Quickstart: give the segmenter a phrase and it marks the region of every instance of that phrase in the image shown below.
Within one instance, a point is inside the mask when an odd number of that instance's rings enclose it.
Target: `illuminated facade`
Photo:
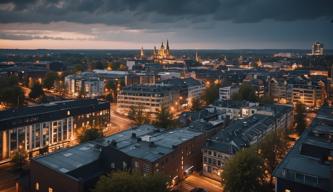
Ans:
[[[169,44],[168,40],[165,47],[163,41],[160,47],[160,49],[156,49],[156,47],[154,47],[153,59],[154,58],[156,60],[173,59],[175,58],[171,55]]]
[[[89,128],[93,127],[100,128],[105,128],[110,121],[110,104],[107,102],[99,102],[96,100],[78,100],[76,101],[64,101],[45,104],[32,107],[27,107],[15,110],[12,109],[0,112],[0,162],[7,161],[18,151],[26,153],[31,157],[39,155],[65,147],[70,146],[72,141],[76,139],[76,131],[80,128]]]
[[[76,97],[89,98],[95,98],[103,95],[104,93],[104,81],[100,79],[97,74],[89,72],[84,72],[80,74],[69,75],[65,77],[65,82],[66,92],[68,96],[78,98]]]
[[[312,49],[312,55],[315,56],[320,56],[324,55],[324,46],[323,44],[319,42],[315,42],[314,44],[313,42]]]
[[[176,109],[176,103],[180,95],[178,90],[174,89],[170,86],[154,85],[132,85],[123,88],[120,92],[117,97],[117,101],[118,107],[119,112],[127,114],[133,106],[142,108],[144,112],[156,114],[160,112],[163,107],[168,108],[174,105],[173,109]]]

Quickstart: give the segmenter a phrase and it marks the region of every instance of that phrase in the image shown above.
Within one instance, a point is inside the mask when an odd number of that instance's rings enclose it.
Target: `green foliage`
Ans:
[[[245,82],[243,82],[242,85],[241,85],[238,93],[232,95],[232,100],[245,100],[253,102],[257,102],[258,100],[258,98],[255,92],[255,90],[249,83]]]
[[[191,109],[189,110],[193,111],[197,111],[201,109],[201,103],[199,99],[194,98],[193,100],[192,98],[192,102]]]
[[[203,99],[206,103],[208,105],[212,103],[218,99],[219,97],[219,89],[220,85],[212,84],[212,85],[206,88],[203,95]]]
[[[305,111],[305,106],[301,103],[297,103],[295,107],[295,118],[296,128],[295,128],[297,133],[300,135],[302,134],[306,127],[305,117],[306,109]]]
[[[22,152],[16,151],[18,152],[14,152],[16,153],[12,156],[11,161],[14,165],[15,168],[18,169],[23,169],[21,168],[25,165],[26,161],[25,162],[26,154],[23,152]]]
[[[48,72],[45,79],[44,79],[43,83],[43,87],[48,88],[46,89],[50,89],[54,87],[54,85],[55,81],[59,78],[58,77],[57,73],[53,72]]]
[[[141,106],[136,106],[132,105],[130,108],[130,110],[128,114],[129,119],[130,119],[134,121],[136,125],[141,125],[149,122],[149,114],[148,114],[143,111],[143,107]]]
[[[23,91],[18,85],[18,81],[16,77],[3,77],[5,78],[0,78],[0,88],[1,86],[0,93],[0,102],[6,103],[7,105],[14,106],[19,106],[23,105],[24,101],[24,95]]]
[[[262,160],[257,154],[253,148],[246,148],[236,153],[227,163],[222,174],[222,184],[224,188],[224,191],[235,192],[256,192],[262,189],[261,179],[263,175]]]
[[[33,99],[39,98],[43,96],[44,96],[44,92],[42,87],[41,84],[37,83],[35,83],[31,89],[31,92],[29,93],[29,97]]]
[[[82,64],[76,64],[74,67],[74,72],[83,72],[85,69],[84,65]]]
[[[279,131],[273,132],[264,137],[262,141],[258,144],[258,148],[260,157],[263,159],[264,163],[264,167],[266,171],[265,176],[268,180],[268,184],[269,184],[271,189],[275,188],[274,187],[273,179],[272,174],[274,170],[282,160],[288,150],[288,138],[287,133],[283,130],[284,131]]]
[[[155,124],[157,127],[166,128],[170,128],[174,127],[174,122],[172,116],[172,115],[167,108],[163,107],[162,107],[160,112],[158,113],[157,118]]]
[[[259,103],[264,105],[269,104],[267,105],[274,104],[274,101],[272,97],[268,95],[265,95],[259,99]]]
[[[143,176],[137,173],[121,172],[114,172],[110,175],[106,176],[102,176],[92,191],[95,192],[166,192],[168,191],[166,183],[168,182],[167,177],[160,175],[151,175]]]
[[[82,143],[93,140],[103,137],[103,135],[100,129],[95,128],[91,128],[89,129],[85,129],[83,133],[79,136],[79,140],[81,144]]]

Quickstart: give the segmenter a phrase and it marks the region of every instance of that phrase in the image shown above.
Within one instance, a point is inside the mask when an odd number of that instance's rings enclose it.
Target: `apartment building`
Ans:
[[[173,87],[168,85],[130,85],[132,86],[127,86],[122,89],[118,95],[117,98],[118,111],[126,114],[130,111],[131,107],[140,107],[145,112],[155,114],[159,112],[164,107],[169,109],[170,108],[176,109],[180,105],[177,105],[180,95],[179,91]]]

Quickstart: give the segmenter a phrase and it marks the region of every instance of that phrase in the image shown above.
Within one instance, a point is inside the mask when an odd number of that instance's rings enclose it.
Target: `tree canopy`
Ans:
[[[200,99],[194,98],[193,97],[190,110],[193,111],[197,111],[201,109],[201,104]]]
[[[31,92],[29,93],[29,97],[33,99],[39,98],[43,96],[44,96],[44,92],[42,87],[41,84],[37,83],[35,83],[31,89]]]
[[[208,105],[212,103],[218,99],[219,97],[219,89],[220,85],[218,84],[213,84],[207,87],[206,88],[202,97],[203,97],[204,102],[205,100],[206,105]]]
[[[303,104],[299,102],[299,103],[296,104],[295,109],[295,120],[296,126],[295,128],[297,133],[300,135],[302,134],[306,127],[305,116],[305,112],[306,112],[304,104]]]
[[[55,81],[59,78],[58,77],[57,73],[53,72],[48,72],[43,82],[43,87],[48,88],[46,89],[50,89],[54,87],[54,85]]]
[[[288,150],[288,139],[287,134],[285,130],[280,130],[271,133],[265,136],[262,141],[258,144],[258,148],[260,157],[263,159],[265,172],[264,177],[270,188],[271,189],[275,188],[274,187],[273,179],[272,174],[274,170],[283,159]]]
[[[167,185],[167,181],[168,181],[167,177],[158,174],[152,175],[143,176],[138,173],[132,173],[121,171],[123,172],[114,172],[109,175],[101,177],[92,191],[95,192],[168,192]]]
[[[222,184],[224,191],[235,192],[256,192],[262,189],[261,179],[263,175],[262,159],[258,156],[254,148],[245,148],[238,152],[230,159],[228,161],[225,166],[224,170],[222,174]]]
[[[24,101],[24,94],[22,89],[18,85],[18,81],[16,77],[2,77],[4,78],[0,78],[0,88],[1,86],[0,93],[0,102],[4,103],[11,106],[19,106],[23,105]]]
[[[83,133],[79,136],[79,140],[81,144],[82,143],[93,140],[103,137],[103,134],[100,129],[95,128],[91,128],[89,129],[85,129]]]
[[[157,115],[157,116],[156,120],[155,125],[162,128],[172,128],[174,126],[174,122],[172,116],[172,115],[166,107],[162,107],[160,112]]]
[[[136,125],[141,125],[147,123],[151,122],[150,121],[148,113],[146,113],[143,111],[143,107],[141,106],[136,106],[132,105],[130,108],[130,110],[128,114],[129,119],[133,120],[134,121]]]
[[[258,98],[255,92],[255,90],[249,83],[245,82],[243,82],[242,85],[241,85],[238,93],[232,95],[232,100],[245,100],[253,102],[257,102],[258,100]]]

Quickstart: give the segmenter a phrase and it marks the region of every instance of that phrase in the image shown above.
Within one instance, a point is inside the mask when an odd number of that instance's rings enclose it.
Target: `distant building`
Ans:
[[[182,79],[178,78],[174,78],[165,80],[158,82],[161,84],[167,84],[172,86],[173,87],[178,87],[177,89],[181,92],[181,96],[183,96],[184,102],[185,100],[187,104],[191,105],[192,101],[195,99],[200,99],[203,93],[205,88],[203,82],[199,80],[194,79],[190,77],[191,78],[186,78]]]
[[[323,104],[325,99],[327,96],[327,84],[324,79],[311,77],[307,78],[300,76],[295,77],[291,77],[285,78],[280,77],[276,78],[271,78],[269,81],[269,92],[270,96],[272,96],[274,100],[282,104],[295,104],[299,102],[303,103],[306,107],[313,108],[319,108]]]
[[[312,53],[310,53],[314,56],[320,56],[324,55],[324,46],[323,44],[319,42],[315,42],[314,44],[313,42],[312,49]]]
[[[275,191],[278,192],[310,192],[314,191],[319,192],[329,192],[333,191],[333,145],[332,141],[333,135],[333,123],[332,108],[325,107],[321,108],[313,122],[310,128],[306,129],[293,147],[288,153],[284,159],[276,168],[273,173],[273,175],[276,179],[276,184]]]
[[[246,101],[242,101],[224,100],[220,100],[215,102],[210,106],[216,107],[215,108],[218,110],[224,113],[229,119],[233,119],[244,118],[251,116],[257,112],[258,104],[259,103],[254,103]]]
[[[222,100],[230,100],[232,95],[236,93],[238,93],[239,89],[239,87],[237,86],[225,86],[227,87],[223,87],[219,88],[219,99]]]
[[[132,86],[127,86],[123,88],[120,92],[117,97],[117,104],[119,112],[125,113],[126,114],[130,111],[131,107],[140,107],[144,112],[157,114],[163,108],[171,109],[169,108],[173,105],[176,109],[176,103],[178,100],[180,95],[179,91],[170,86],[166,85],[162,86],[163,85],[130,85]]]
[[[17,109],[11,109],[0,112],[0,162],[9,160],[17,150],[22,150],[28,153],[30,157],[56,150],[70,145],[72,141],[76,138],[76,130],[80,128],[89,128],[94,127],[104,129],[110,121],[110,104],[107,102],[100,102],[93,99],[91,100],[72,100],[55,102],[31,107],[25,107]]]
[[[167,175],[172,180],[171,184],[175,184],[193,171],[197,171],[201,169],[201,153],[200,148],[204,144],[206,137],[204,133],[194,128],[186,128],[170,130],[159,129],[149,125],[143,125],[113,135],[99,140],[92,141],[67,149],[31,160],[30,184],[32,192],[66,191],[77,192],[90,191],[101,175],[118,170],[129,170],[136,171],[142,175],[160,173]]]
[[[163,42],[162,41],[160,48],[158,49],[155,48],[157,47],[154,47],[154,51],[153,56],[155,60],[174,59],[174,58],[171,54],[171,53],[168,40],[167,41],[166,45],[165,47]]]
[[[75,97],[75,98],[79,97],[86,98],[95,98],[103,95],[104,93],[104,81],[100,79],[101,78],[97,76],[97,74],[89,72],[84,72],[79,74],[69,75],[65,77],[65,81],[66,93],[71,97]]]
[[[224,166],[227,162],[237,151],[250,146],[257,143],[262,140],[263,137],[274,130],[282,129],[286,129],[292,126],[293,121],[292,108],[287,106],[272,106],[265,109],[262,109],[260,113],[255,114],[245,119],[241,119],[234,122],[229,125],[220,131],[208,141],[207,141],[205,146],[202,148],[203,156],[203,175],[211,178],[217,180],[221,180],[221,175],[223,171]]]
[[[141,85],[154,85],[158,81],[158,77],[155,73],[141,72],[139,73],[131,73],[125,76],[125,86],[134,85],[136,84]]]

